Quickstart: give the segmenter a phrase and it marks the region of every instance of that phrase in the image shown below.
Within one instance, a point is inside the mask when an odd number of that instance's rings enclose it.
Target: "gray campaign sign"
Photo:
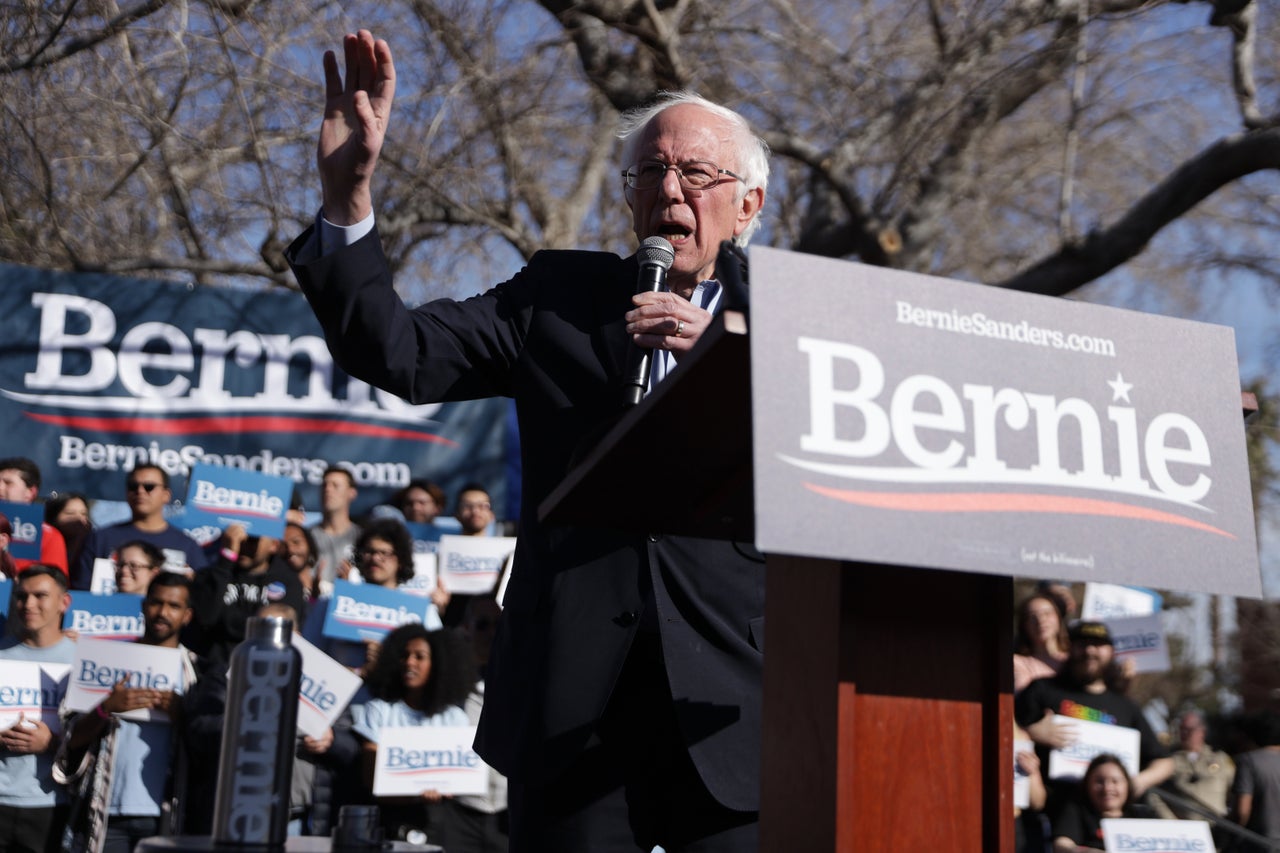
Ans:
[[[766,552],[1021,576],[1107,581],[1244,596],[1261,595],[1234,336],[1232,329],[757,247],[751,251],[752,302],[751,339],[757,546]]]

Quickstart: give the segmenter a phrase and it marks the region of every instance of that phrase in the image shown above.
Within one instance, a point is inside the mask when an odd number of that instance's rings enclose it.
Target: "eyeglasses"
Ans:
[[[388,558],[393,557],[397,554],[394,549],[382,549],[366,548],[360,552],[362,556],[369,558],[377,558],[375,557]]]
[[[127,481],[126,486],[127,492],[132,493],[142,490],[150,494],[163,484],[151,482]]]
[[[135,573],[146,571],[154,571],[158,567],[145,563],[125,562],[118,564],[117,569],[122,572]]]
[[[459,511],[469,511],[473,510],[480,511],[487,511],[491,509],[491,504],[488,502],[470,502],[468,503],[463,503],[459,505]]]
[[[742,177],[728,170],[719,168],[715,164],[704,161],[692,161],[681,164],[667,164],[657,161],[645,161],[621,172],[629,188],[645,190],[660,186],[669,170],[675,170],[680,185],[683,189],[696,191],[708,189],[724,181],[726,176],[731,179],[742,181]]]

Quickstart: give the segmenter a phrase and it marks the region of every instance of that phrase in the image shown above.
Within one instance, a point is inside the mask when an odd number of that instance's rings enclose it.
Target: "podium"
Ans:
[[[1008,578],[767,554],[761,851],[873,851],[934,850],[1012,853],[1012,755],[1011,582]],[[638,406],[626,414],[541,506],[544,521],[617,527],[625,522],[635,530],[752,542],[754,527],[749,337],[745,318],[734,311],[718,315],[695,351]],[[671,481],[636,482],[633,461],[660,446],[697,448],[697,463],[678,478],[683,501],[672,501]]]
[[[1007,853],[1013,851],[1012,576],[1096,580],[1246,596],[1261,595],[1234,341],[1230,329],[766,249],[752,249],[752,333],[743,314],[722,312],[672,374],[616,424],[539,508],[544,521],[754,542],[767,557],[761,811],[761,850]],[[640,465],[657,448],[691,448],[685,464],[647,479]]]

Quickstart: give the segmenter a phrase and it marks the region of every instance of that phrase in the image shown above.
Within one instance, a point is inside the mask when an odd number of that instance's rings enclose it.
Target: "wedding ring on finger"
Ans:
[[[682,320],[677,320],[677,327],[674,336],[678,338],[682,337],[683,331],[685,327],[685,322]]]

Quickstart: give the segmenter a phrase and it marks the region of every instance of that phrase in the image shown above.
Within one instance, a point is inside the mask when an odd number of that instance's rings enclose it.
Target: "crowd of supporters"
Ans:
[[[1168,737],[1157,736],[1140,706],[1127,695],[1134,678],[1132,667],[1118,662],[1110,630],[1104,622],[1074,618],[1077,604],[1066,586],[1044,584],[1018,604],[1015,627],[1014,682],[1015,741],[1030,741],[1034,750],[1015,752],[1018,773],[1027,779],[1027,805],[1014,808],[1017,853],[1068,853],[1106,849],[1102,820],[1109,818],[1187,819],[1209,822],[1217,849],[1249,853],[1280,849],[1280,714],[1274,711],[1211,717],[1194,708],[1179,709]],[[1136,733],[1137,755],[1122,756],[1081,743],[1078,722],[1123,727]],[[1088,759],[1082,773],[1071,769]]]
[[[16,559],[8,552],[10,522],[0,514],[0,574],[12,581],[0,659],[71,663],[77,637],[63,625],[70,590],[90,590],[105,558],[114,570],[114,590],[142,596],[143,634],[136,642],[182,649],[186,676],[172,692],[115,686],[92,712],[64,715],[58,730],[27,720],[0,731],[0,851],[129,851],[142,838],[159,834],[207,834],[211,828],[229,660],[253,615],[284,615],[319,648],[363,678],[364,686],[323,737],[298,736],[290,803],[290,834],[329,835],[342,804],[379,804],[386,838],[442,843],[450,853],[506,850],[506,781],[492,770],[487,794],[451,797],[429,789],[416,797],[374,798],[373,761],[383,728],[406,725],[475,725],[482,705],[488,647],[500,608],[493,595],[452,595],[442,582],[426,592],[431,601],[425,622],[396,628],[379,643],[330,639],[322,634],[323,615],[337,579],[395,588],[413,581],[413,542],[407,525],[445,525],[450,532],[480,536],[501,531],[489,495],[481,484],[459,489],[451,519],[446,493],[426,479],[415,480],[360,519],[353,517],[357,483],[343,467],[326,470],[319,493],[320,519],[310,526],[295,505],[280,539],[253,536],[234,523],[205,544],[169,523],[165,510],[175,502],[168,474],[159,466],[139,465],[123,479],[130,520],[94,529],[88,496],[58,491],[45,499],[40,558]],[[1028,794],[1014,816],[1018,853],[1063,853],[1104,848],[1103,819],[1145,817],[1210,820],[1220,850],[1268,850],[1265,839],[1280,840],[1280,713],[1224,718],[1182,708],[1166,736],[1157,736],[1140,707],[1127,695],[1134,673],[1117,662],[1110,630],[1104,622],[1079,619],[1070,588],[1043,583],[1017,606],[1014,659],[1015,739],[1033,745],[1015,754]],[[1137,764],[1105,751],[1092,756],[1081,775],[1053,773],[1053,751],[1069,750],[1077,740],[1072,720],[1121,726],[1137,732]],[[24,505],[42,500],[41,471],[27,458],[0,459],[0,499]],[[159,722],[137,722],[119,715],[143,707],[164,711]]]
[[[492,770],[487,794],[453,797],[428,789],[416,797],[380,799],[372,795],[373,763],[381,729],[389,725],[475,725],[482,702],[488,648],[499,608],[493,595],[451,595],[442,581],[431,591],[426,624],[410,623],[392,631],[380,642],[328,641],[319,631],[335,579],[393,587],[412,581],[414,544],[406,525],[438,524],[451,533],[486,535],[500,530],[485,488],[472,483],[458,493],[456,517],[448,518],[445,493],[427,480],[415,480],[362,520],[351,517],[357,487],[349,471],[335,466],[324,473],[319,522],[310,526],[295,507],[280,539],[250,535],[235,523],[204,544],[171,524],[165,510],[175,502],[168,474],[160,467],[140,464],[123,479],[130,520],[94,529],[89,497],[60,491],[45,501],[40,559],[16,560],[7,552],[12,529],[0,514],[0,571],[10,584],[0,659],[69,664],[75,658],[78,635],[64,624],[72,591],[92,589],[109,560],[115,592],[140,595],[143,631],[136,643],[180,649],[184,676],[170,691],[116,684],[91,712],[62,712],[54,726],[26,717],[0,731],[0,851],[131,851],[140,839],[157,835],[205,835],[212,827],[229,660],[252,616],[281,615],[363,679],[363,685],[323,737],[298,735],[289,802],[289,834],[328,836],[343,804],[379,804],[386,838],[441,844],[451,853],[506,850],[506,781]],[[34,504],[45,490],[38,468],[27,458],[0,459],[0,500]],[[136,719],[139,708],[157,712],[148,720]]]

